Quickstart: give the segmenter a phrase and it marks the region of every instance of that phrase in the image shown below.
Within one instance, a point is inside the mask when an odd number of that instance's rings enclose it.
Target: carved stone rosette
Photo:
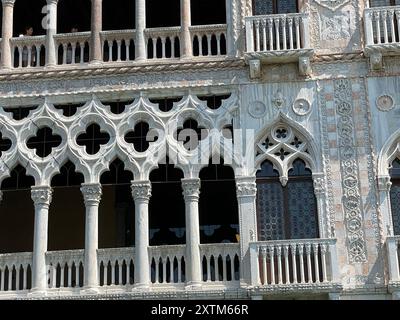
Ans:
[[[131,186],[132,196],[135,201],[149,201],[151,196],[152,189],[151,182],[149,181],[134,181],[136,182],[132,182]]]
[[[257,193],[256,178],[254,177],[240,177],[236,179],[237,196],[238,198],[249,197],[255,197]]]
[[[200,191],[201,184],[200,179],[182,179],[182,183],[183,193],[185,201],[199,201]]]
[[[53,192],[52,188],[49,186],[39,186],[35,187],[32,187],[31,193],[31,197],[36,207],[37,206],[49,206],[52,200],[52,196]]]
[[[83,195],[84,199],[85,205],[98,205],[100,202],[102,193],[102,189],[101,184],[83,184],[81,188],[81,191]]]

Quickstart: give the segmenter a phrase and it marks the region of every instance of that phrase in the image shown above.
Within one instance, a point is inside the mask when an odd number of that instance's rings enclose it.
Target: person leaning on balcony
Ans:
[[[25,67],[28,65],[28,58],[29,56],[27,47],[24,47],[22,51],[22,66]],[[29,25],[27,26],[26,26],[24,30],[24,34],[20,34],[19,37],[29,37],[33,35],[33,27]],[[36,49],[34,48],[32,48],[31,57],[31,65],[33,66],[35,62],[36,58]]]
[[[68,45],[67,50],[67,55],[66,59],[67,59],[66,63],[68,64],[72,63],[73,58],[72,55],[73,54],[72,47],[71,45]],[[78,28],[77,26],[73,26],[70,31],[70,33],[75,33],[79,32]]]

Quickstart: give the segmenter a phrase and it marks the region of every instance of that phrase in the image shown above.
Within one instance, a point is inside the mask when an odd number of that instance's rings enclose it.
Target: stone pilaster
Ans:
[[[187,274],[188,272],[187,280],[187,284],[189,288],[201,287],[201,264],[200,249],[199,216],[199,206],[200,186],[201,184],[200,179],[182,179],[182,185],[185,204],[186,226],[186,242]]]
[[[1,53],[1,68],[11,68],[12,64],[12,57],[10,44],[10,40],[13,35],[13,15],[15,0],[2,0],[3,11],[2,20],[2,30]]]
[[[84,276],[84,288],[89,291],[94,290],[99,285],[98,280],[98,267],[97,260],[98,238],[98,210],[101,199],[102,192],[102,188],[100,184],[94,183],[96,184],[82,184],[81,191],[83,195],[86,210],[85,225],[85,253]]]
[[[327,223],[325,222],[328,220],[326,216],[327,209],[326,206],[326,184],[323,172],[322,173],[314,174],[313,175],[314,193],[316,197],[317,206],[318,218],[320,237],[323,238],[327,238],[328,231],[326,227]]]
[[[392,216],[391,211],[390,192],[392,183],[391,182],[391,178],[388,174],[384,176],[378,176],[377,180],[378,184],[380,210],[383,221],[382,222],[383,226],[385,226],[384,231],[386,234],[386,236],[390,236],[394,235]]]
[[[250,242],[253,242],[257,240],[257,230],[256,207],[256,200],[257,190],[255,177],[250,176],[250,177],[236,177],[237,194],[239,211],[240,237],[240,250],[241,268],[240,281],[243,283],[251,283],[251,274],[255,272],[255,270],[251,270],[251,266],[249,246]]]
[[[135,287],[138,289],[148,289],[150,282],[150,266],[148,249],[149,245],[149,215],[148,208],[152,189],[150,181],[146,180],[147,181],[133,181],[131,186],[132,194],[135,204],[135,268],[134,272],[135,282]]]
[[[38,186],[36,187],[32,187],[31,193],[31,197],[34,203],[35,211],[34,241],[33,249],[32,282],[32,291],[41,293],[46,291],[47,287],[47,279],[46,256],[48,241],[48,217],[49,207],[52,200],[52,188],[49,186]]]

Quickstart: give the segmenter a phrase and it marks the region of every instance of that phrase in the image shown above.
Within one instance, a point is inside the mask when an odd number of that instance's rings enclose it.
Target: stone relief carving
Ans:
[[[354,147],[355,145],[355,129],[353,116],[354,112],[353,108],[352,91],[351,81],[347,79],[334,80],[334,95],[336,110],[338,117],[338,140],[342,181],[343,196],[342,200],[345,219],[345,223],[347,235],[348,251],[350,263],[363,263],[367,261],[365,236],[363,229],[363,222],[362,201],[360,193],[357,151]]]
[[[327,41],[334,41],[343,39],[350,38],[350,17],[343,15],[327,16],[321,15],[320,17],[321,31],[322,29],[321,35],[321,39]]]
[[[335,11],[346,4],[350,2],[350,0],[315,0],[316,3],[320,5],[333,11]]]
[[[267,109],[266,105],[263,102],[259,101],[255,101],[249,104],[249,113],[252,117],[257,119],[262,118],[266,115]]]
[[[300,116],[304,116],[310,113],[311,111],[311,105],[309,101],[305,99],[297,99],[293,104],[292,108],[293,108],[294,113],[295,113]]]
[[[395,106],[395,101],[393,97],[391,95],[387,94],[382,94],[384,95],[379,96],[376,101],[376,105],[379,110],[382,111],[386,112],[392,110]]]

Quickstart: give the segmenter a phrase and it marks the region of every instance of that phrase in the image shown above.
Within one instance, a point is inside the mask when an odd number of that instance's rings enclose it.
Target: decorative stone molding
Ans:
[[[31,197],[34,202],[35,206],[49,206],[52,201],[52,197],[53,191],[51,187],[49,186],[33,186],[31,190]]]
[[[379,110],[382,111],[386,112],[392,110],[395,106],[395,101],[393,97],[391,95],[387,94],[382,94],[384,95],[379,96],[376,101],[376,105]]]
[[[390,176],[378,176],[377,180],[378,182],[378,187],[379,191],[389,192],[392,184]]]
[[[236,184],[237,196],[238,198],[249,197],[255,197],[257,193],[256,177],[237,177],[236,180]]]
[[[183,194],[186,202],[187,201],[197,201],[199,200],[200,192],[200,188],[201,184],[200,179],[182,179],[182,184]]]
[[[81,190],[82,193],[84,198],[85,205],[98,205],[100,202],[102,194],[102,188],[101,184],[93,183],[95,184],[83,184],[80,190]]]
[[[149,201],[151,196],[152,189],[151,182],[149,181],[133,181],[131,185],[132,195],[134,200],[136,201],[140,200],[145,201]]]

